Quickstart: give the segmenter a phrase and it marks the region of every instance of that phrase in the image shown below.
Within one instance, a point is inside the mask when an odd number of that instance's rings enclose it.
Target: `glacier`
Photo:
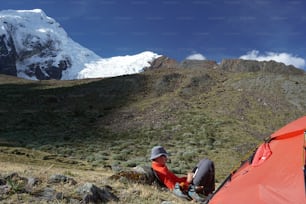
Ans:
[[[52,18],[46,15],[44,11],[40,9],[34,9],[32,10],[6,10],[0,11],[0,36],[4,37],[4,42],[8,52],[16,51],[16,69],[18,77],[35,80],[37,79],[37,72],[47,78],[52,78],[51,74],[54,71],[60,72],[59,79],[66,80],[90,78],[111,77],[129,74],[139,73],[145,68],[149,66],[152,61],[161,56],[151,51],[144,51],[138,54],[122,56],[116,56],[108,58],[103,58],[71,39],[61,25]],[[1,52],[1,57],[5,57],[6,52]],[[13,43],[13,47],[11,44],[9,38]]]

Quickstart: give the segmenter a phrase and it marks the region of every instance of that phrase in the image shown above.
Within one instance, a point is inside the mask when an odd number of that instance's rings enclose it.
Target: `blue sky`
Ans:
[[[296,62],[300,68],[305,68],[306,50],[306,1],[300,0],[177,0],[13,0],[7,1],[1,0],[0,10],[11,9],[31,9],[40,8],[48,15],[60,23],[72,39],[103,57],[109,57],[121,55],[131,55],[148,50],[173,58],[180,61],[193,54],[201,58],[215,60],[219,62],[225,58],[238,58],[242,56],[248,59],[279,59]]]

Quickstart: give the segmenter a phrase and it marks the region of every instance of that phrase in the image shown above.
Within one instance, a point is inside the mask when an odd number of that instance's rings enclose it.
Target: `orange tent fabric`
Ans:
[[[306,116],[290,123],[277,131],[270,136],[270,140],[265,143],[258,148],[259,154],[263,154],[264,161],[256,162],[256,166],[249,162],[245,162],[236,172],[232,174],[230,179],[222,186],[217,190],[209,202],[209,204],[306,204],[305,189],[305,177],[304,173],[305,163],[305,144]],[[261,158],[258,154],[257,160]]]

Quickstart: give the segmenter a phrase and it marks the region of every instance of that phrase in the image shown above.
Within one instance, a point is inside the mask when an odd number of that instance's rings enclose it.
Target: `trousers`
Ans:
[[[204,195],[207,195],[211,193],[215,190],[215,169],[214,164],[211,160],[207,159],[203,159],[199,161],[199,162],[193,170],[194,175],[193,178],[193,184],[196,186],[203,186]]]

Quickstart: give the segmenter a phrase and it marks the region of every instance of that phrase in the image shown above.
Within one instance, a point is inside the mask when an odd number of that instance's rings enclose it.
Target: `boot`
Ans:
[[[173,190],[173,193],[177,196],[181,198],[189,200],[188,194],[187,196],[181,189],[179,183],[176,183]]]
[[[194,185],[190,185],[189,189],[188,190],[188,196],[197,202],[202,203],[206,200],[205,199],[199,196],[198,193],[197,193]]]

